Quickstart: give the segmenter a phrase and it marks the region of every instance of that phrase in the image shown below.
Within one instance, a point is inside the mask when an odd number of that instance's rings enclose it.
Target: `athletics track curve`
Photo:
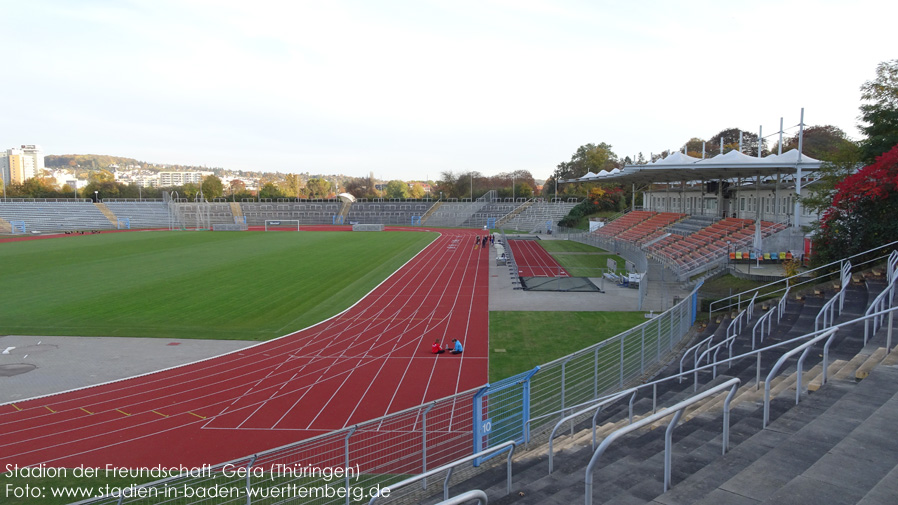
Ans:
[[[510,246],[521,277],[569,277],[569,273],[535,240],[512,240],[508,241]]]
[[[0,468],[42,464],[55,467],[106,467],[196,466],[219,463],[298,441],[474,388],[488,381],[488,250],[472,247],[475,230],[442,230],[439,237],[355,305],[326,321],[281,338],[218,357],[146,375],[36,399],[0,405]],[[445,342],[458,337],[466,344],[463,355],[431,355],[430,345],[436,337]]]

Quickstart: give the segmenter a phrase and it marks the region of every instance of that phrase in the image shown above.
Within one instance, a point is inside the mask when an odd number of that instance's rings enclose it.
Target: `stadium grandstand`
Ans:
[[[893,503],[898,475],[898,446],[889,428],[898,414],[898,359],[892,333],[898,275],[898,243],[893,243],[705,305],[700,304],[698,275],[714,272],[733,262],[776,262],[808,254],[802,227],[817,217],[804,212],[797,196],[814,180],[821,163],[791,151],[774,157],[751,159],[735,151],[705,161],[677,153],[655,163],[586,176],[576,181],[626,184],[643,193],[644,208],[635,207],[589,233],[558,229],[567,238],[617,251],[646,275],[656,263],[683,281],[695,280],[691,294],[635,328],[526,372],[442,399],[213,467],[208,476],[179,475],[141,486],[141,490],[230,485],[249,490],[270,487],[271,476],[221,481],[225,468],[264,468],[313,460],[319,467],[362,468],[358,479],[335,482],[324,476],[278,476],[278,484],[343,488],[345,494],[294,503],[348,503],[351,488],[390,487],[390,496],[372,495],[367,503],[491,504],[572,503],[797,503]],[[497,226],[524,231],[548,230],[563,202],[505,201],[487,197],[476,201],[424,202],[241,202],[237,206],[249,225],[281,218],[333,225],[342,215],[348,223],[357,204],[360,219],[379,217],[429,226]],[[155,503],[135,495],[84,500],[82,504]],[[168,210],[180,222],[211,222],[211,213]],[[209,503],[204,497],[187,503]]]
[[[807,192],[805,188],[819,177],[821,162],[793,150],[764,157],[752,157],[735,150],[706,159],[695,158],[679,152],[645,165],[628,165],[620,169],[592,174],[564,182],[596,182],[631,186],[634,198],[626,212],[600,223],[592,233],[597,246],[612,250],[623,250],[661,262],[682,281],[719,270],[731,261],[778,262],[787,258],[802,259],[810,254],[810,243],[803,230],[818,218],[801,205],[800,198]],[[637,209],[635,195],[641,192],[644,205]]]
[[[495,190],[474,201],[460,201],[379,199],[373,200],[340,198],[324,200],[289,199],[231,202],[221,199],[211,202],[190,201],[175,194],[167,196],[162,200],[106,199],[95,203],[90,200],[41,199],[0,199],[0,233],[49,233],[81,230],[136,229],[214,229],[215,225],[241,223],[251,227],[263,227],[266,221],[281,220],[298,221],[301,225],[368,224],[466,228],[499,227],[526,232],[552,229],[577,203],[576,198],[569,201],[518,198],[514,201],[497,198]]]

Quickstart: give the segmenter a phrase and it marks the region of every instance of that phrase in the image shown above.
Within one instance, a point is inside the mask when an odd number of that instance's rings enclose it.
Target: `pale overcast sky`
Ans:
[[[898,1],[650,1],[448,0],[444,1],[0,0],[0,52],[4,65],[0,119],[0,148],[33,143],[42,145],[46,154],[105,154],[132,157],[149,162],[205,165],[234,169],[366,175],[370,171],[382,179],[437,179],[442,171],[479,171],[487,175],[523,168],[544,179],[582,144],[607,142],[620,157],[680,148],[693,135],[706,139],[730,126],[773,134],[783,116],[787,128],[797,124],[803,106],[807,125],[833,124],[856,139],[860,85],[874,77],[877,63],[898,57],[894,20],[898,18]]]

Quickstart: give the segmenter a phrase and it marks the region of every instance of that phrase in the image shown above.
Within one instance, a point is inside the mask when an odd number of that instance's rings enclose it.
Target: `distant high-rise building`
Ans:
[[[2,176],[4,186],[13,183],[22,183],[29,178],[40,177],[44,168],[44,157],[40,146],[36,145],[21,145],[21,147],[8,149],[0,153],[0,173]]]
[[[180,186],[189,183],[194,183],[198,184],[202,183],[203,174],[199,172],[159,172],[159,187]]]

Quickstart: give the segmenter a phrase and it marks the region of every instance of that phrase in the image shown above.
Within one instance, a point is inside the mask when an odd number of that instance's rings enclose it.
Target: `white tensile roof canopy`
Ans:
[[[711,158],[699,159],[677,152],[657,161],[642,165],[626,165],[622,170],[596,174],[589,173],[582,178],[566,181],[572,182],[644,183],[743,178],[760,175],[793,174],[800,170],[804,172],[818,170],[823,162],[801,154],[793,148],[781,155],[771,155],[761,158],[749,156],[734,150]]]

